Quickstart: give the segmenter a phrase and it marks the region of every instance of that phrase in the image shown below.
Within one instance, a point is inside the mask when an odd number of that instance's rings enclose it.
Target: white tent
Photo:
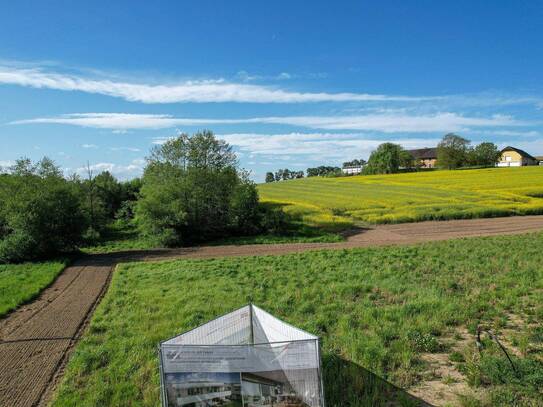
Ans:
[[[320,367],[319,338],[280,320],[254,305],[250,304],[187,332],[160,343],[161,386],[163,406],[230,406],[234,407],[277,406],[324,407],[324,401]]]

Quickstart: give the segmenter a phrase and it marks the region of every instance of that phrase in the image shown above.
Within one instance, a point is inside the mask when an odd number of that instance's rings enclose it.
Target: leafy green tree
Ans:
[[[344,162],[342,166],[343,168],[350,167],[357,167],[359,166],[361,167],[367,164],[366,160],[362,159],[355,159],[351,161]]]
[[[341,174],[341,168],[337,167],[329,166],[318,166],[320,167],[315,167],[307,168],[306,173],[307,171],[307,177],[320,176],[335,176]]]
[[[256,226],[255,214],[258,208],[258,197],[255,184],[248,180],[246,175],[238,170],[236,159],[229,144],[215,138],[212,132],[204,131],[191,136],[183,134],[153,149],[144,172],[143,183],[136,209],[136,219],[145,234],[154,237],[162,244],[170,246],[221,237],[234,233],[251,233]]]
[[[75,249],[82,242],[82,234],[87,225],[87,220],[82,209],[80,191],[75,185],[63,178],[60,170],[48,157],[35,164],[27,159],[18,160],[8,174],[0,176],[0,244],[0,262],[22,261],[46,257]]]
[[[379,145],[377,149],[371,153],[367,164],[364,169],[364,174],[386,174],[397,173],[402,164],[407,158],[402,147],[397,144],[387,142]]]
[[[471,165],[492,166],[496,164],[500,157],[501,153],[497,146],[493,143],[489,142],[484,142],[479,144],[474,148],[469,151],[469,161]]]
[[[267,172],[266,174],[265,181],[266,183],[275,182],[275,178],[274,173],[270,172]]]
[[[414,157],[407,151],[402,148],[400,152],[399,161],[400,168],[408,169],[413,168],[416,166]]]
[[[103,171],[95,177],[93,181],[96,189],[96,193],[102,204],[105,212],[105,216],[109,219],[113,219],[115,214],[120,207],[123,200],[122,191],[123,193],[122,186],[116,178],[108,171]]]
[[[442,141],[437,145],[437,164],[440,168],[451,169],[455,169],[464,166],[468,163],[468,156],[470,141],[453,133],[449,133],[443,137]]]

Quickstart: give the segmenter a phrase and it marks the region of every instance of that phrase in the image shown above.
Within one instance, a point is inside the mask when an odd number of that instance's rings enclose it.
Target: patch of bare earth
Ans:
[[[44,290],[37,300],[16,310],[0,322],[0,406],[34,406],[44,404],[53,389],[59,374],[67,360],[71,350],[81,335],[85,326],[97,303],[105,291],[113,266],[95,265],[91,263],[68,267],[51,286]]]
[[[460,394],[472,393],[473,391],[466,382],[464,376],[457,368],[455,363],[450,360],[450,354],[455,351],[462,353],[470,349],[475,350],[475,343],[474,336],[468,332],[465,328],[457,328],[454,334],[448,335],[442,338],[442,343],[448,352],[430,353],[422,353],[420,357],[427,367],[425,372],[422,375],[422,380],[414,387],[409,390],[410,393],[422,399],[435,406],[454,406],[459,405],[458,396]]]
[[[473,357],[477,358],[476,336],[463,327],[459,327],[441,338],[441,342],[448,351],[435,353],[423,353],[419,356],[426,366],[426,370],[422,375],[422,380],[415,386],[408,390],[411,394],[435,406],[462,406],[459,396],[470,396],[475,399],[486,400],[486,393],[484,388],[474,388],[468,385],[466,378],[458,369],[458,363],[451,361],[450,355],[456,352],[467,358]],[[528,323],[526,319],[516,314],[507,314],[507,324],[499,329],[489,328],[498,338],[509,354],[524,358],[528,352],[534,354],[543,359],[543,344],[525,341],[523,346],[519,346],[519,338],[525,337],[539,324],[535,323]]]

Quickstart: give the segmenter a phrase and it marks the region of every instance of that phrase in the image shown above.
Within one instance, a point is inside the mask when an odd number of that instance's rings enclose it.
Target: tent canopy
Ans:
[[[243,345],[270,344],[284,342],[310,340],[318,340],[318,337],[284,322],[253,304],[245,306],[202,325],[192,330],[162,342],[163,345]]]

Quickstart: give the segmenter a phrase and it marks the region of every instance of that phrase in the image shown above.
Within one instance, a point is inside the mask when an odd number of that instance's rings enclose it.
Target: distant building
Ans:
[[[419,149],[407,150],[407,151],[414,159],[415,165],[421,168],[435,168],[437,161],[437,148],[423,148]]]
[[[361,173],[363,169],[363,165],[359,165],[357,166],[345,166],[342,168],[342,172],[345,174],[349,175],[353,175],[360,174]]]
[[[351,161],[344,162],[342,166],[342,172],[347,175],[356,175],[362,173],[362,171],[364,167],[367,163],[364,159],[355,159]]]
[[[501,152],[501,156],[497,164],[498,167],[513,167],[535,165],[539,165],[540,161],[535,157],[520,149],[510,146],[506,146]]]
[[[543,156],[537,156],[535,157],[538,162],[540,166],[543,166]]]

